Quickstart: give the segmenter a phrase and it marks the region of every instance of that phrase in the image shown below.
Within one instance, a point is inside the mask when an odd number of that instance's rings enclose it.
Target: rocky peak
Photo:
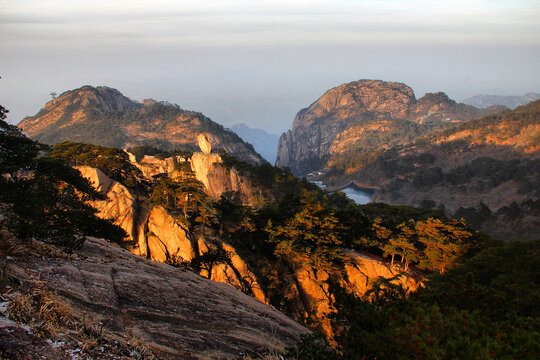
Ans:
[[[325,167],[331,162],[331,158],[336,156],[335,149],[349,149],[372,147],[368,142],[374,139],[381,144],[380,137],[372,131],[361,134],[353,129],[365,129],[364,125],[370,123],[384,121],[386,125],[380,131],[388,131],[395,122],[396,130],[385,136],[382,147],[410,142],[411,134],[422,134],[415,124],[430,124],[427,130],[446,122],[458,122],[477,118],[497,111],[499,109],[478,109],[472,106],[458,103],[452,100],[443,92],[429,93],[417,100],[412,89],[405,84],[375,80],[361,80],[339,86],[328,91],[309,107],[298,112],[293,122],[292,131],[283,134],[278,145],[277,166],[288,167],[297,175],[302,176]],[[346,147],[339,142],[347,141]],[[404,133],[405,137],[396,139]],[[393,122],[388,127],[388,120]],[[356,155],[351,153],[347,157]]]
[[[394,82],[387,82],[376,80],[361,80],[339,86],[328,91],[315,102],[306,109],[301,110],[295,119],[293,126],[293,131],[305,123],[308,124],[313,120],[320,119],[330,116],[336,121],[347,119],[356,116],[368,115],[373,115],[377,117],[386,117],[401,118],[407,116],[409,104],[416,102],[413,90],[409,87],[403,84]]]
[[[285,166],[290,167],[294,174],[304,175],[311,171],[316,170],[322,165],[333,141],[338,134],[360,120],[378,118],[404,118],[408,116],[410,106],[416,102],[416,98],[412,89],[404,84],[377,80],[361,80],[339,86],[328,91],[309,107],[300,111],[295,117],[291,133],[282,135],[278,147],[276,166]]]
[[[126,111],[139,109],[142,105],[122,95],[118,90],[107,87],[94,87],[87,85],[80,88],[64,92],[56,98],[48,102],[40,112],[34,116],[25,118],[18,126],[28,135],[32,136],[56,127],[66,127],[84,121],[89,111],[105,112],[110,111]]]
[[[86,85],[80,88],[65,92],[45,105],[44,109],[47,110],[57,107],[63,103],[72,104],[79,101],[82,107],[88,107],[98,111],[120,111],[135,110],[141,107],[141,104],[128,98],[115,89],[103,86],[95,87],[88,85]]]

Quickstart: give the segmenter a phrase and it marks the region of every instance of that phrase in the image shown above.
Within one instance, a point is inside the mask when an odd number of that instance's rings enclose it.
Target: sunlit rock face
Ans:
[[[198,145],[199,147],[204,154],[210,154],[212,149],[211,145],[206,135],[202,133],[197,137]]]
[[[129,248],[132,253],[159,262],[165,262],[173,258],[181,260],[190,261],[197,255],[201,255],[210,248],[220,247],[227,251],[231,254],[231,265],[224,264],[214,267],[210,276],[212,280],[229,284],[240,290],[248,291],[260,301],[267,303],[268,301],[256,277],[249,269],[246,263],[242,260],[233,247],[217,239],[208,240],[202,236],[195,240],[186,226],[178,219],[169,214],[162,206],[152,206],[144,201],[136,199],[125,186],[111,179],[98,169],[85,166],[76,167],[98,190],[107,196],[107,200],[92,201],[92,205],[97,209],[99,217],[113,220],[115,224],[123,228],[135,244]],[[209,275],[202,270],[201,275],[207,277]]]
[[[95,188],[102,193],[107,195],[107,200],[97,200],[92,202],[92,206],[98,210],[98,216],[104,219],[114,219],[115,224],[123,228],[132,239],[138,238],[137,229],[136,199],[125,186],[111,179],[100,170],[87,166],[79,166],[75,168],[80,171],[82,176],[88,179]]]
[[[372,287],[373,283],[381,277],[387,279],[394,279],[392,283],[400,285],[407,291],[416,291],[422,284],[422,276],[409,272],[403,272],[403,268],[397,264],[393,267],[382,259],[366,253],[361,253],[351,250],[345,250],[348,260],[345,265],[345,271],[340,280],[340,284],[346,291],[359,297],[364,296]],[[328,316],[334,312],[333,304],[335,300],[330,290],[329,281],[330,276],[328,272],[322,269],[306,268],[300,268],[296,273],[296,284],[306,313],[314,314],[319,319],[324,331],[332,339],[334,331]]]

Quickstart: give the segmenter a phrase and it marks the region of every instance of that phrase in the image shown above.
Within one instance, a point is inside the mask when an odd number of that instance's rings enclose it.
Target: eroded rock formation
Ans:
[[[98,190],[107,195],[108,200],[95,201],[91,204],[99,211],[98,216],[112,220],[126,231],[134,244],[130,247],[130,251],[137,255],[160,262],[165,262],[175,257],[190,262],[196,255],[201,255],[210,248],[220,247],[227,251],[231,254],[231,263],[218,266],[213,269],[210,278],[215,281],[227,283],[241,290],[250,292],[259,300],[266,303],[267,299],[263,292],[255,275],[249,270],[247,265],[238,255],[233,247],[221,241],[202,237],[194,239],[188,228],[178,219],[169,214],[162,206],[157,205],[151,206],[147,203],[134,197],[125,186],[109,178],[98,169],[82,166],[77,168]],[[209,276],[203,271],[200,275]]]

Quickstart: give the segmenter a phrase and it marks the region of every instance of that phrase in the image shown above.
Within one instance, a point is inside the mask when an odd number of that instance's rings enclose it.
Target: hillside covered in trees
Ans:
[[[455,125],[445,130],[421,137],[408,145],[398,146],[381,153],[348,177],[358,183],[377,187],[373,200],[394,204],[414,205],[441,209],[458,219],[464,217],[472,225],[502,239],[535,239],[540,237],[540,216],[538,205],[540,201],[540,170],[539,165],[540,101],[509,111]],[[337,169],[335,173],[330,172],[329,177],[338,182],[343,180],[343,176]]]

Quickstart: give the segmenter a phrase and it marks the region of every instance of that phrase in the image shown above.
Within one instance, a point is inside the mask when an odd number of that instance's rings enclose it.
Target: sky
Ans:
[[[418,98],[427,92],[445,91],[452,99],[460,100],[476,94],[521,95],[528,92],[540,92],[540,0],[378,0],[374,1],[340,0],[233,0],[222,1],[141,0],[0,0],[0,103],[11,111],[7,120],[16,124],[26,116],[36,114],[51,97],[50,92],[60,93],[85,85],[114,87],[135,101],[150,98],[169,101],[189,110],[199,111],[225,126],[242,123],[278,134],[290,128],[296,112],[316,101],[327,89],[360,79],[375,79],[402,82],[412,87]]]

